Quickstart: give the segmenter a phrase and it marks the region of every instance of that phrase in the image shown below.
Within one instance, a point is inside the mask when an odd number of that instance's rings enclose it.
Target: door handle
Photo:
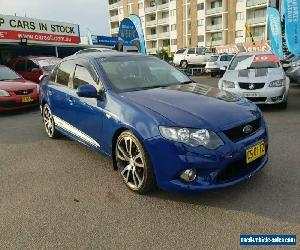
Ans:
[[[70,105],[73,105],[75,101],[73,97],[70,97],[69,100]]]

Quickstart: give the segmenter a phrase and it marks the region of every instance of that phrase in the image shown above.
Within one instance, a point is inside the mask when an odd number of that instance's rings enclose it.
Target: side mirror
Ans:
[[[219,69],[222,71],[226,71],[227,69],[227,67],[225,66],[223,66]]]
[[[81,85],[77,90],[77,94],[79,97],[94,98],[103,98],[103,93],[98,93],[97,89],[92,85],[90,84],[84,84],[86,85]]]

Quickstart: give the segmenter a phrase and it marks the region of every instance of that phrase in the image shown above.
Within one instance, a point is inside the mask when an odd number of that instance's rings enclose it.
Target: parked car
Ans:
[[[173,58],[173,62],[176,66],[180,66],[182,68],[186,68],[191,65],[205,66],[208,60],[211,53],[206,49],[206,48],[203,47],[199,48],[188,48],[180,49],[175,53]]]
[[[219,74],[222,74],[221,68],[226,67],[226,69],[229,65],[231,60],[234,56],[234,54],[214,54],[212,55],[211,55],[206,64],[205,69],[206,72],[211,74],[212,77],[214,77]]]
[[[112,51],[112,49],[108,48],[86,48],[88,49],[83,49],[76,52],[75,55],[81,54],[83,53],[98,52],[103,52]]]
[[[24,57],[18,57],[14,59],[10,62],[10,67],[24,78],[28,80],[32,81],[39,84],[39,80],[40,76],[44,75],[48,75],[57,63],[58,64],[61,60],[62,59],[55,57],[45,57],[31,56],[28,56]]]
[[[281,108],[287,108],[290,79],[286,76],[279,60],[275,55],[270,52],[254,52],[246,53],[240,53],[235,56],[231,62],[223,77],[219,82],[219,88],[238,95],[243,96],[258,104],[275,104]]]
[[[188,77],[167,63],[155,57],[139,54],[112,52],[102,52],[100,53],[87,53],[66,58],[41,82],[40,102],[46,133],[51,138],[56,138],[59,134],[63,134],[111,158],[115,169],[119,171],[120,175],[127,187],[136,192],[143,194],[157,186],[163,190],[184,191],[200,191],[226,187],[240,182],[259,172],[268,161],[268,136],[265,122],[261,112],[256,105],[245,99],[221,90],[191,81]]]
[[[8,67],[0,65],[0,111],[16,110],[17,109],[34,106],[37,106],[39,102],[39,85],[24,79],[19,75]]]
[[[286,74],[291,80],[299,84],[300,82],[300,61],[299,57],[294,58],[297,60],[291,62],[289,65],[288,70],[287,68]]]

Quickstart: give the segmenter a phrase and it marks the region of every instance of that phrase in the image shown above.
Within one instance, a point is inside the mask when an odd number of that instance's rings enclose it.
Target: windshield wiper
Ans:
[[[190,80],[188,81],[181,82],[182,85],[187,84],[195,83],[195,81]]]
[[[136,89],[138,90],[144,90],[158,88],[168,87],[168,85],[157,85],[153,86],[149,86]]]

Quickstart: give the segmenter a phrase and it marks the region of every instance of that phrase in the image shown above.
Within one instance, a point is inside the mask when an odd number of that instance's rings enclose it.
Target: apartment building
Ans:
[[[117,36],[120,23],[124,18],[131,14],[139,15],[141,19],[145,36],[147,52],[153,55],[158,50],[162,48],[166,49],[170,47],[172,52],[184,47],[198,47],[196,46],[214,47],[222,45],[240,43],[250,42],[244,25],[247,24],[252,33],[255,41],[267,40],[266,12],[266,8],[271,5],[276,5],[277,0],[109,0],[109,10],[111,34]]]

